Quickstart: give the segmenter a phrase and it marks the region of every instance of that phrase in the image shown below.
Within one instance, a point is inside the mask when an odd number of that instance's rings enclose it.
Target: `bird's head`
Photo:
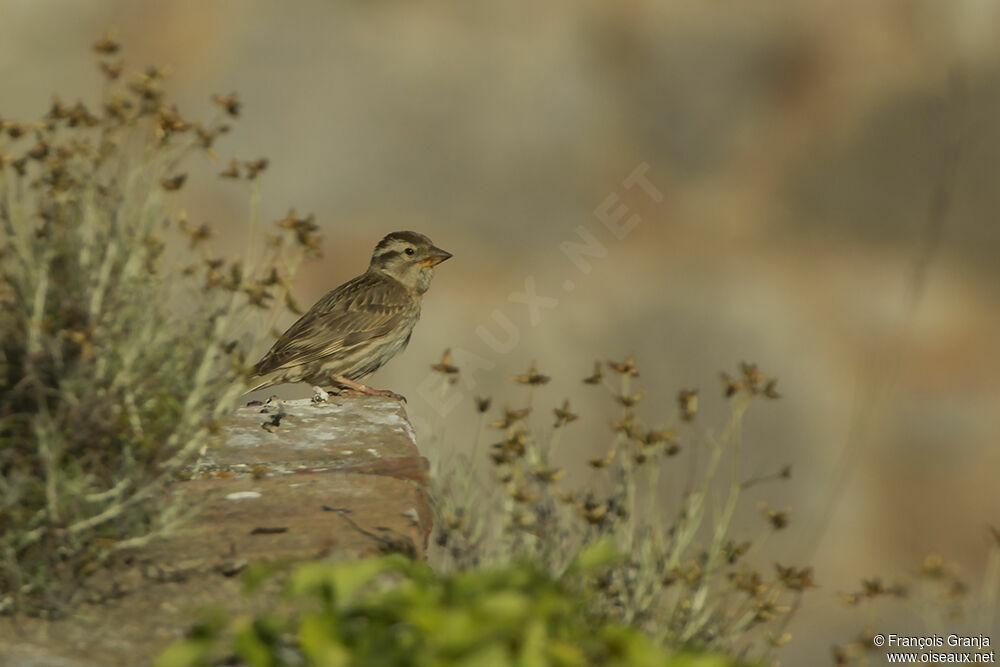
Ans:
[[[423,293],[428,289],[433,276],[433,268],[438,264],[450,258],[451,254],[433,245],[430,239],[423,235],[412,231],[392,232],[382,239],[375,248],[368,271],[378,271],[386,274],[418,293]]]

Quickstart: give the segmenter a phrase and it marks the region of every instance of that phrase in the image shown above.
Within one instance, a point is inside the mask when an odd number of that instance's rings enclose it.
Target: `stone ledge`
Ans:
[[[178,484],[176,489],[202,508],[197,519],[170,543],[187,542],[186,556],[212,558],[221,554],[239,554],[251,559],[278,557],[350,557],[388,550],[395,544],[411,544],[413,556],[423,557],[431,526],[431,512],[426,493],[428,462],[417,451],[414,432],[401,403],[385,397],[349,397],[316,403],[306,399],[241,407],[223,426],[223,441],[207,451],[194,473],[195,479]]]
[[[420,558],[424,555],[431,526],[431,511],[426,492],[428,463],[417,451],[414,433],[401,402],[381,397],[332,397],[330,402],[315,404],[306,400],[242,407],[224,424],[221,442],[210,447],[192,473],[193,479],[176,483],[172,492],[184,494],[198,514],[171,539],[155,542],[115,569],[105,571],[86,587],[95,594],[74,616],[54,621],[0,618],[0,667],[28,665],[39,667],[130,667],[147,664],[170,643],[181,638],[193,622],[190,609],[205,605],[219,605],[241,614],[251,602],[244,598],[239,574],[253,562],[329,558],[339,559],[398,550]]]
[[[340,467],[394,459],[414,460],[419,458],[414,431],[408,420],[402,402],[382,397],[352,396],[344,398],[331,397],[329,401],[316,403],[305,399],[241,407],[223,426],[224,441],[206,452],[198,470],[236,468],[245,471],[245,466],[262,465],[271,467],[277,472],[326,465]]]

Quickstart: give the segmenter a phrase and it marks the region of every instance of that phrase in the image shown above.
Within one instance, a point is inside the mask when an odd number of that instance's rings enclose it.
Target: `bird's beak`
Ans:
[[[424,266],[433,267],[452,257],[452,254],[433,245],[429,250],[426,258],[421,262]]]

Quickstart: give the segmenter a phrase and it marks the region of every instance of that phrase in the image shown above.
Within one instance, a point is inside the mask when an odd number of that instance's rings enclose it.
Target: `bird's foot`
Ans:
[[[338,395],[340,396],[349,395],[347,396],[356,395],[386,397],[406,403],[407,399],[403,395],[387,390],[381,390],[368,387],[364,389],[346,388],[341,390]]]
[[[342,376],[334,376],[333,379],[336,383],[345,387],[337,395],[359,395],[388,397],[406,403],[406,397],[388,390],[379,390],[355,381]]]
[[[341,389],[337,396],[384,396],[387,398],[393,398],[406,404],[406,397],[393,391],[386,389],[374,389],[367,387],[364,389],[356,389],[352,388]]]

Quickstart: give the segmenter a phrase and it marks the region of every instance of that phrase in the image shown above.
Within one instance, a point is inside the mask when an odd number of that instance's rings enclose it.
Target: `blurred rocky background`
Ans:
[[[471,445],[475,394],[519,408],[526,395],[506,380],[534,362],[554,380],[531,397],[542,415],[569,397],[584,416],[564,435],[563,452],[604,452],[607,416],[581,381],[597,360],[637,355],[646,418],[671,414],[677,389],[701,387],[704,425],[725,420],[718,373],[748,359],[779,378],[784,400],[752,409],[747,424],[747,474],[794,465],[792,481],[759,492],[773,507],[793,507],[792,526],[769,541],[784,561],[814,564],[819,586],[792,624],[787,664],[805,664],[859,630],[857,615],[844,612],[835,594],[858,589],[860,577],[904,578],[931,551],[960,564],[971,587],[981,580],[989,545],[988,524],[1000,525],[1000,228],[996,214],[1000,200],[1000,4],[981,0],[707,3],[654,0],[339,2],[263,2],[1,0],[0,10],[0,117],[32,118],[48,108],[53,91],[88,98],[101,79],[89,46],[112,26],[129,66],[170,65],[168,87],[186,116],[210,118],[209,94],[238,91],[245,106],[238,130],[218,143],[219,165],[205,164],[206,174],[221,171],[231,157],[271,159],[261,194],[264,220],[282,219],[290,207],[315,214],[324,236],[324,258],[302,269],[296,291],[303,306],[365,268],[373,245],[389,230],[415,229],[455,255],[439,268],[409,350],[369,380],[409,396],[408,411],[431,459]],[[249,191],[235,183],[192,180],[181,199],[194,222],[210,221],[220,228],[214,247],[237,247],[245,234]],[[456,403],[442,401],[429,367],[447,346],[463,370]],[[905,603],[885,610],[899,624],[875,631],[951,633],[951,625],[924,627]],[[751,503],[744,518],[748,538],[759,532],[761,522]],[[292,387],[284,395],[308,396],[308,387]]]

